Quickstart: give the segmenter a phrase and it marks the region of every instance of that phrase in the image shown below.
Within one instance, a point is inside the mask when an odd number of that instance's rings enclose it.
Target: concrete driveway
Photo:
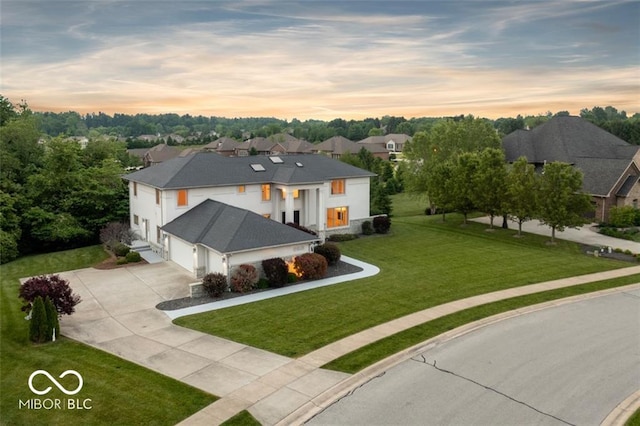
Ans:
[[[640,389],[640,358],[637,351],[640,346],[640,289],[636,288],[556,306],[497,322],[432,347],[395,366],[335,403],[310,421],[311,425],[358,424],[374,425],[401,424],[405,425],[444,424],[548,424],[599,425],[621,401]]]
[[[68,280],[74,292],[83,297],[73,316],[64,316],[61,321],[61,333],[66,336],[174,378],[217,396],[226,397],[214,404],[215,409],[199,411],[197,419],[190,420],[190,424],[218,424],[237,412],[252,406],[252,412],[265,423],[274,423],[316,395],[330,388],[349,375],[320,369],[303,362],[174,325],[166,313],[155,308],[159,302],[188,296],[189,286],[195,279],[170,262],[164,262],[109,270],[85,269],[60,273],[62,277]]]

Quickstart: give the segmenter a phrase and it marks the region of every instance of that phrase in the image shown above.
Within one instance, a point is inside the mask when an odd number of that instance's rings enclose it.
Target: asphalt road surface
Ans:
[[[394,367],[381,376],[372,380],[328,408],[310,421],[312,425],[597,425],[622,401],[640,388],[640,290],[616,293],[554,307],[512,318],[482,328],[434,347]]]

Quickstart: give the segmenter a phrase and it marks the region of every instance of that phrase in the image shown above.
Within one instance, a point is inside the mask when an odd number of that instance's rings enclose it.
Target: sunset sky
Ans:
[[[1,0],[0,9],[1,94],[15,103],[25,99],[33,110],[121,113],[174,113],[226,117],[271,116],[286,119],[358,119],[388,115],[414,117],[468,114],[491,118],[565,111],[578,115],[581,108],[611,105],[630,114],[640,111],[640,1],[348,1],[119,1]]]

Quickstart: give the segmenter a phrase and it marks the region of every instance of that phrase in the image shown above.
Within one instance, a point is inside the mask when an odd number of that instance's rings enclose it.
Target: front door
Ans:
[[[293,222],[297,225],[301,224],[300,223],[300,211],[298,210],[294,210],[294,218]],[[287,223],[286,220],[286,212],[283,211],[282,214],[282,222],[283,224]]]

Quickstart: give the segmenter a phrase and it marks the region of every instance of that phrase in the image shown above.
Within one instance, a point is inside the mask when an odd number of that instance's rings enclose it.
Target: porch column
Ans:
[[[316,195],[317,217],[317,228],[319,237],[324,240],[325,237],[326,225],[325,196],[324,187],[319,187],[321,188],[316,189]]]
[[[285,191],[285,223],[289,223],[294,221],[294,198],[293,189],[288,188],[282,190]]]

